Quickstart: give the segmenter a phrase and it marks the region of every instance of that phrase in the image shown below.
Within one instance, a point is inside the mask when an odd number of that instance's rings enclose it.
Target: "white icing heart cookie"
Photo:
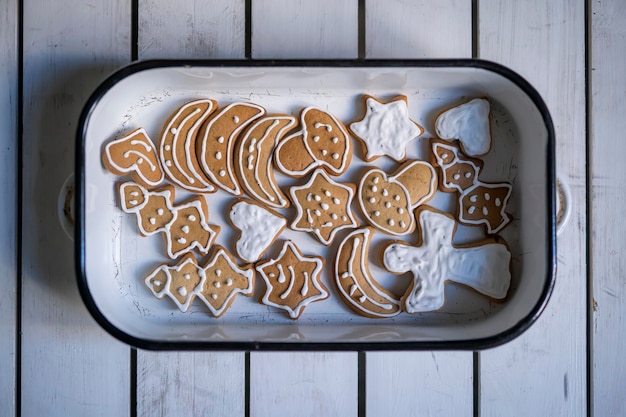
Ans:
[[[466,103],[451,108],[441,113],[436,119],[435,123],[437,136],[442,139],[453,140],[459,140],[462,149],[465,154],[472,157],[484,155],[490,150],[491,146],[490,119],[490,104],[488,100],[479,98],[475,98]]]
[[[349,129],[362,143],[366,161],[372,161],[381,156],[388,156],[400,162],[406,160],[406,147],[408,143],[415,139],[423,133],[423,128],[409,117],[407,101],[407,97],[402,95],[394,98],[386,103],[368,95],[364,95],[363,98],[366,112],[362,119],[349,125]]]
[[[397,274],[412,272],[414,278],[412,283],[401,300],[405,311],[409,313],[419,313],[440,310],[445,304],[445,284],[449,281],[465,285],[488,297],[499,300],[505,298],[510,284],[511,275],[510,270],[511,254],[503,240],[489,239],[462,246],[456,246],[452,244],[457,224],[453,217],[445,213],[424,207],[417,210],[420,227],[421,242],[414,246],[402,241],[392,242],[383,250],[383,263],[386,269]]]

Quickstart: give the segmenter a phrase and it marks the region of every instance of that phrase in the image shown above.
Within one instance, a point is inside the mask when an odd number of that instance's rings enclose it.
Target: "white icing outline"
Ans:
[[[456,225],[455,220],[448,215],[424,208],[419,214],[419,220],[422,238],[420,246],[413,246],[404,242],[392,243],[383,252],[383,266],[392,273],[412,272],[414,279],[413,283],[401,299],[407,313],[418,313],[438,310],[442,308],[445,302],[445,283],[450,281],[462,284],[472,288],[482,294],[495,299],[503,299],[507,294],[511,278],[510,268],[511,254],[505,244],[496,242],[483,243],[473,246],[454,247],[453,241]]]
[[[196,131],[213,111],[215,105],[213,100],[207,99],[198,99],[185,104],[178,109],[174,116],[170,117],[167,126],[164,128],[159,147],[159,156],[162,164],[170,180],[181,187],[188,190],[202,192],[214,192],[216,189],[203,175],[194,169],[192,161],[196,158],[195,147]],[[173,124],[182,112],[191,107],[197,106],[205,103],[209,104],[207,108],[193,123],[189,129],[182,145],[185,150],[185,162],[189,175],[183,168],[177,157],[176,150],[178,146],[180,133],[186,124],[188,124],[201,109],[197,108],[178,123],[175,133],[172,133]],[[167,164],[164,152],[171,152],[171,160],[178,171],[187,181],[186,183],[179,180],[172,169],[172,164]],[[191,185],[196,181],[203,185],[202,187]],[[171,141],[167,140],[173,134]],[[170,150],[164,149],[169,145]]]
[[[206,275],[203,269],[197,263],[196,258],[190,255],[183,258],[183,262],[179,262],[176,266],[161,265],[145,278],[144,282],[156,298],[161,299],[166,295],[172,299],[179,309],[183,312],[187,312],[194,300],[194,296],[198,296],[206,281]],[[174,295],[171,288],[172,278],[171,271],[179,272],[189,263],[193,264],[198,271],[198,275],[200,276],[200,281],[192,290],[186,294],[186,301],[182,305]],[[165,272],[167,279],[166,283],[160,293],[157,293],[149,281],[161,271]]]
[[[130,173],[136,173],[140,180],[142,182],[151,187],[159,185],[164,180],[164,173],[159,163],[159,159],[155,148],[145,129],[143,128],[139,128],[127,135],[108,143],[105,147],[105,154],[108,163],[116,170],[125,174]],[[153,156],[156,163],[156,167],[160,172],[160,178],[156,181],[151,181],[147,179],[140,168],[140,163],[137,162],[126,168],[119,166],[114,160],[111,154],[110,148],[128,140],[131,147],[134,145],[133,142],[137,142],[143,146],[146,150],[146,154],[142,154],[137,151],[136,152],[144,157],[146,161],[150,162],[150,156]],[[132,139],[138,136],[144,139]]]
[[[302,126],[301,130],[280,140],[275,150],[275,155],[279,155],[281,149],[290,140],[297,140],[298,137],[301,137],[302,143],[313,162],[300,171],[293,171],[285,167],[279,157],[274,158],[278,167],[283,173],[296,177],[300,177],[304,176],[314,169],[326,167],[333,175],[341,175],[347,168],[347,163],[351,156],[351,140],[349,135],[340,122],[334,115],[320,109],[313,107],[307,107],[300,112],[300,121]],[[344,136],[345,144],[345,148],[339,170],[329,163],[314,156],[308,143],[308,130],[305,121],[305,114],[312,110],[318,111],[327,115],[331,118],[340,131]]]
[[[165,232],[175,221],[177,217],[177,212],[174,208],[171,202],[173,200],[171,191],[167,189],[156,191],[149,191],[139,183],[129,181],[121,184],[119,188],[121,210],[129,214],[135,213],[137,219],[138,227],[142,235],[147,236],[153,235],[160,232]],[[167,208],[173,215],[172,220],[162,227],[150,232],[146,231],[143,227],[142,216],[140,212],[148,203],[151,196],[161,196],[165,199]],[[130,186],[139,188],[144,199],[143,203],[130,208],[127,207],[125,197],[125,189]]]
[[[507,204],[512,192],[512,186],[508,183],[483,183],[479,181],[459,195],[458,203],[459,205],[459,221],[464,224],[475,225],[485,225],[488,234],[496,234],[506,226],[511,220],[505,211]],[[489,189],[504,188],[508,190],[503,200],[502,200],[499,212],[500,216],[500,221],[496,228],[492,229],[491,225],[486,218],[477,220],[466,219],[464,216],[464,211],[462,203],[465,196],[471,194],[476,189],[481,186]]]
[[[445,111],[438,116],[435,122],[437,136],[442,139],[449,140],[453,140],[458,139],[461,143],[463,152],[467,155],[473,157],[480,156],[486,154],[491,147],[490,115],[490,104],[488,100],[480,98],[475,98],[467,102],[451,108]]]
[[[368,249],[372,234],[371,228],[358,229],[350,233],[341,243],[338,249],[335,264],[335,281],[340,293],[346,301],[359,310],[370,316],[374,316],[380,318],[386,318],[396,316],[401,312],[400,301],[381,291],[378,284],[365,264],[368,254]],[[358,303],[352,296],[352,287],[350,293],[346,293],[341,281],[350,277],[358,289],[371,303],[381,308],[390,310],[397,306],[396,310],[391,313],[379,313],[365,308],[362,303]],[[360,235],[363,240],[360,251],[360,273],[364,280],[365,287],[357,279],[352,267],[358,246]],[[338,263],[344,248],[349,241],[352,241],[352,252],[347,265],[347,272],[340,273],[340,268],[345,266]],[[363,288],[369,288],[371,291],[389,302],[389,304],[384,305],[369,297]]]
[[[414,228],[415,222],[414,216],[409,216],[410,222],[403,232],[398,233],[387,228],[384,224],[388,224],[388,218],[382,219],[381,223],[374,220],[374,217],[369,214],[364,205],[363,188],[370,185],[372,182],[365,183],[366,178],[375,173],[380,174],[386,183],[398,184],[404,193],[408,206],[403,208],[409,212],[413,210],[432,198],[436,191],[436,186],[437,174],[433,166],[429,162],[418,160],[414,160],[404,166],[401,170],[390,176],[382,170],[378,168],[373,168],[367,171],[362,177],[359,183],[357,191],[358,201],[361,211],[366,219],[371,225],[388,234],[396,236],[400,236],[408,234],[412,232]],[[428,167],[431,173],[430,185],[428,194],[418,200],[415,204],[411,204],[411,197],[408,188],[401,182],[396,179],[409,169],[416,165],[422,165]],[[377,182],[372,183],[377,185]]]
[[[242,193],[239,183],[233,170],[233,148],[235,145],[235,140],[240,132],[252,122],[265,114],[265,109],[262,107],[253,103],[241,102],[236,102],[228,105],[217,112],[208,122],[204,131],[204,136],[198,139],[201,141],[201,151],[198,157],[201,167],[206,175],[220,188],[231,194],[238,196]],[[231,132],[226,140],[226,150],[221,154],[224,156],[226,164],[226,172],[234,187],[231,189],[219,179],[219,175],[215,175],[212,169],[207,162],[205,155],[207,155],[207,144],[209,135],[215,122],[221,119],[228,111],[237,106],[251,107],[259,110],[259,113],[245,120]]]
[[[236,242],[236,252],[238,257],[247,262],[256,262],[263,254],[287,225],[287,220],[283,217],[270,212],[260,205],[256,203],[240,200],[231,206],[229,217],[232,225],[240,231],[240,235]],[[233,217],[235,212],[238,217]]]
[[[353,228],[358,226],[350,208],[351,203],[354,197],[354,192],[352,188],[331,179],[324,169],[316,169],[307,183],[301,186],[294,186],[290,188],[290,194],[297,210],[297,215],[291,226],[292,229],[298,231],[312,232],[324,245],[329,245],[333,240],[336,233],[341,230],[347,228]],[[329,187],[338,187],[349,192],[348,200],[345,204],[345,210],[341,211],[346,213],[347,217],[345,221],[350,218],[350,223],[337,226],[332,229],[328,239],[324,239],[320,232],[322,225],[316,228],[312,227],[308,228],[298,227],[297,223],[304,217],[304,213],[302,205],[296,195],[296,191],[302,191],[310,188],[320,175],[328,183]],[[307,215],[310,215],[307,209]]]
[[[459,184],[452,183],[447,181],[446,169],[458,163],[469,163],[474,169],[474,178],[472,186],[479,182],[478,178],[481,168],[469,159],[462,159],[458,156],[460,151],[458,147],[437,142],[432,143],[432,151],[437,161],[437,163],[441,168],[442,176],[444,185],[449,189],[455,188],[458,192],[463,193],[464,191]],[[453,152],[454,157],[450,163],[446,164],[434,149],[441,148]]]
[[[251,196],[261,202],[275,208],[284,208],[289,206],[289,202],[285,197],[277,184],[271,180],[272,164],[274,157],[274,150],[276,143],[283,135],[295,125],[296,121],[295,117],[288,115],[272,116],[268,115],[257,120],[249,127],[237,145],[237,154],[239,170],[238,174],[241,180],[241,187]],[[243,152],[246,148],[246,144],[251,133],[261,124],[271,119],[276,120],[266,130],[263,135],[256,143],[256,161],[258,161],[261,150],[261,144],[270,134],[273,129],[282,120],[289,120],[287,124],[273,135],[273,144],[269,151],[268,164],[265,171],[265,177],[270,187],[276,201],[270,200],[270,193],[262,187],[263,181],[258,174],[260,166],[255,163],[255,178],[258,182],[259,187],[267,196],[262,196],[257,193],[253,184],[249,184],[243,171],[247,165],[243,160]]]
[[[406,157],[406,148],[408,143],[416,139],[424,132],[423,128],[409,117],[407,98],[403,96],[397,97],[390,101],[384,103],[369,95],[365,101],[366,112],[362,119],[349,125],[350,130],[363,141],[367,150],[365,160],[371,161],[381,156],[387,156],[397,161],[403,161]],[[388,120],[391,116],[396,120]]]
[[[292,241],[286,240],[277,258],[257,265],[256,268],[265,282],[266,286],[266,291],[262,299],[263,304],[281,309],[286,310],[292,319],[297,319],[305,308],[311,303],[325,299],[330,295],[320,283],[320,276],[323,266],[323,261],[315,256],[308,257],[303,254]],[[318,290],[320,294],[304,298],[298,303],[294,309],[287,305],[279,304],[270,301],[269,298],[273,291],[273,285],[271,281],[273,278],[268,277],[263,269],[274,264],[282,265],[281,260],[286,254],[288,249],[291,250],[300,263],[315,263],[315,266],[309,278],[314,288]],[[290,284],[293,288],[294,275],[291,275],[291,282]]]
[[[243,269],[232,260],[232,258],[226,250],[221,246],[207,265],[202,268],[207,276],[209,270],[210,272],[221,256],[225,259],[229,266],[235,273],[243,276],[247,279],[248,285],[246,288],[242,289],[238,287],[233,287],[232,291],[226,296],[219,309],[215,309],[200,290],[196,296],[204,302],[214,316],[219,317],[223,314],[230,305],[231,300],[238,294],[251,295],[253,290],[253,286],[254,270],[251,268],[247,269]]]
[[[205,246],[196,240],[191,240],[189,244],[177,252],[173,253],[172,250],[172,242],[171,227],[174,223],[174,221],[169,223],[165,230],[167,245],[167,253],[169,257],[173,259],[196,248],[202,253],[206,254],[213,243],[218,233],[210,227],[204,212],[202,204],[198,199],[194,199],[185,203],[175,206],[174,209],[177,213],[182,209],[190,207],[195,207],[200,215],[199,224],[201,228],[209,233],[209,237]]]

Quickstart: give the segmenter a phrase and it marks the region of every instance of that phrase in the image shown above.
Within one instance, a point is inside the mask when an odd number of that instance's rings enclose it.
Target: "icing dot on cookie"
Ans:
[[[324,156],[326,156],[328,152],[328,151],[324,149],[325,150],[321,150],[321,154]]]
[[[325,196],[329,197],[331,196],[331,192],[329,190],[325,190],[324,192]]]
[[[446,153],[442,153],[441,156],[442,159],[447,159],[449,155]]]
[[[490,195],[489,193],[484,193],[484,199],[487,201],[489,201],[491,196]]]
[[[187,218],[188,220],[194,222],[192,221],[196,221],[196,217],[193,215],[189,215]]]
[[[380,216],[380,211],[376,211],[372,214],[375,214],[373,215],[377,217]]]
[[[165,145],[164,148],[166,151],[170,151],[171,150],[171,146],[169,145]]]
[[[163,283],[159,280],[153,280],[153,283],[156,287],[160,287],[162,284]]]
[[[226,281],[226,285],[228,286],[232,286],[233,282],[231,278],[228,278]]]
[[[482,210],[483,215],[486,216],[488,215],[488,211],[487,207],[483,207]]]
[[[271,272],[267,275],[271,278],[274,278],[275,276],[275,274]]]
[[[391,207],[391,203],[387,201],[386,203],[385,201],[385,206],[386,208],[390,208]]]
[[[454,174],[453,177],[454,180],[459,180],[460,178],[460,174],[456,173],[458,174]]]
[[[469,199],[470,201],[474,203],[477,202],[477,197],[476,195],[472,195]]]
[[[131,194],[129,195],[133,196],[137,196],[140,194],[136,191],[133,191],[129,193]]]
[[[186,273],[183,275],[184,279],[189,280],[190,280],[191,277],[190,274]]]
[[[373,197],[371,197],[368,199],[370,203],[375,203],[376,201],[377,200]]]
[[[323,210],[327,210],[329,209],[329,205],[326,203],[322,203],[320,204]]]
[[[378,184],[379,181],[379,177],[375,177],[373,180],[374,185],[375,184]]]
[[[390,226],[394,226],[395,224],[395,223],[394,219],[390,219],[389,218],[388,223]]]
[[[346,215],[344,215],[341,217],[342,221],[347,221],[348,220]]]
[[[177,242],[181,244],[185,244],[187,242],[185,238],[181,237],[182,238],[178,238],[177,241]]]
[[[318,136],[314,136],[313,139],[314,142],[318,142],[320,139],[320,137]]]
[[[253,155],[249,155],[247,159],[248,164],[247,167],[250,171],[251,170],[255,167],[253,165],[254,157]]]
[[[185,225],[181,227],[181,230],[185,233],[189,233],[190,229],[188,225]]]
[[[172,134],[174,134],[178,133],[178,129],[176,128],[171,128],[171,130],[170,130]]]
[[[233,122],[235,123],[239,123],[239,119],[240,120],[238,116],[233,116]]]
[[[321,215],[321,211],[317,209],[316,209],[313,211],[316,216],[320,216]]]
[[[471,206],[468,208],[468,212],[470,215],[474,213],[475,211],[475,206]]]
[[[172,166],[172,162],[170,160],[166,160],[165,163],[165,165],[169,167],[170,166]]]
[[[157,210],[157,214],[160,216],[162,216],[164,214],[164,210],[162,208],[158,208]]]
[[[336,159],[335,160],[339,159],[339,155],[338,153],[334,153],[331,155],[332,159]]]
[[[222,177],[226,175],[226,171],[225,170],[221,170],[217,173],[221,176],[222,176]]]
[[[402,214],[404,213],[404,209],[401,207],[397,209],[398,214]]]
[[[219,269],[218,268],[215,272],[216,276],[220,277],[218,276],[220,276],[222,271]]]
[[[336,197],[332,199],[333,203],[336,204],[340,204],[340,202],[339,198],[336,198]]]
[[[144,162],[143,158],[138,158],[137,161],[138,164],[140,164]]]
[[[366,295],[362,295],[359,299],[359,302],[363,303],[364,302],[365,302],[367,298],[366,299]]]
[[[400,221],[399,223],[400,227],[404,228],[406,227],[406,223],[404,221]]]
[[[216,293],[212,293],[211,296],[211,298],[215,300],[216,298],[217,300],[218,296]]]
[[[321,196],[317,195],[314,195],[315,202],[316,201],[318,202],[321,201]]]
[[[221,287],[221,283],[219,281],[215,281],[213,285],[217,288],[220,288]]]
[[[215,159],[220,160],[222,159],[222,153],[218,151],[218,152],[215,153]]]
[[[331,213],[330,215],[331,219],[336,220],[338,217],[336,213]]]
[[[371,187],[371,191],[373,192],[377,192],[378,189],[377,186],[376,187],[375,185]]]
[[[312,193],[308,193],[306,197],[307,202],[308,201],[312,201],[313,197],[313,194]]]
[[[217,138],[217,142],[221,144],[222,142],[223,144],[225,140],[224,137],[221,136]]]
[[[496,207],[500,207],[501,206],[501,202],[500,198],[496,198],[495,201],[495,203]]]
[[[394,197],[393,197],[395,201],[399,201],[400,200],[400,196],[398,195],[394,195]]]
[[[336,137],[334,137],[330,140],[333,141],[331,142],[335,144],[339,142],[337,141],[340,140]]]
[[[133,199],[134,200],[129,200],[129,204],[135,205],[139,202],[138,201]]]
[[[151,217],[148,219],[150,224],[155,225],[156,223],[156,219],[153,217]]]
[[[388,191],[387,189],[383,189],[382,191],[382,195],[384,196],[388,196]]]
[[[469,171],[465,173],[465,178],[468,178],[469,179],[472,175],[473,174]]]
[[[181,286],[177,290],[177,292],[180,296],[185,297],[187,295],[187,291],[186,288]]]

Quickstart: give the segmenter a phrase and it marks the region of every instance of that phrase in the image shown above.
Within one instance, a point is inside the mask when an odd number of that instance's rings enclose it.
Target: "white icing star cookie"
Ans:
[[[410,119],[408,112],[407,97],[402,95],[394,98],[388,102],[384,103],[369,95],[363,95],[366,111],[364,117],[359,121],[354,122],[349,125],[350,130],[362,143],[366,161],[372,161],[381,156],[386,155],[400,162],[405,160],[407,144],[422,134],[424,130],[420,125]]]

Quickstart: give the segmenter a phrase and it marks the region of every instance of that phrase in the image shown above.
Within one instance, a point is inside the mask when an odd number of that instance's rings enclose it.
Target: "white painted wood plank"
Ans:
[[[623,393],[626,382],[626,355],[621,347],[626,339],[626,267],[622,256],[626,251],[626,227],[623,220],[623,205],[626,201],[626,190],[623,185],[626,180],[626,171],[622,157],[626,151],[623,133],[626,128],[626,103],[624,99],[626,88],[626,27],[626,3],[618,0],[606,1],[595,0],[591,4],[591,98],[590,153],[591,185],[590,237],[591,275],[593,288],[592,383],[593,412],[595,416],[609,416],[626,415],[626,397]]]
[[[257,417],[270,417],[286,415],[311,416],[338,416],[345,417],[357,415],[357,355],[353,353],[305,352],[301,353],[257,353],[251,357],[250,383],[250,415]]]
[[[479,57],[500,62],[517,71],[536,87],[547,103],[555,124],[557,143],[557,171],[569,184],[571,191],[571,219],[558,238],[558,270],[556,286],[548,306],[537,322],[522,336],[506,345],[483,353],[481,357],[480,403],[481,414],[486,416],[519,415],[581,416],[586,415],[587,294],[585,241],[587,236],[585,212],[586,184],[585,55],[585,4],[580,0],[505,2],[494,0],[480,0],[478,5],[479,17]]]
[[[24,14],[23,197],[22,358],[21,414],[25,416],[124,416],[130,411],[129,349],[103,331],[89,315],[78,294],[73,263],[73,245],[61,229],[57,214],[57,196],[65,179],[73,170],[75,130],[80,111],[89,94],[108,73],[129,60],[130,7],[127,1],[88,2],[52,2],[35,0],[24,3]]]
[[[250,414],[254,416],[279,415],[322,415],[355,416],[358,411],[358,356],[356,352],[338,353],[323,352],[313,353],[265,353],[251,352],[250,357]],[[298,0],[254,0],[252,4],[252,58],[353,58],[358,56],[358,3],[351,0],[324,0],[313,2]]]
[[[138,52],[140,59],[161,58],[234,58],[243,58],[245,54],[245,4],[243,0],[209,0],[174,1],[138,0]]]
[[[388,352],[380,353],[368,352],[366,358],[366,385],[367,393],[366,408],[368,416],[410,415],[433,416],[446,415],[471,416],[473,408],[473,357],[471,352]],[[448,57],[472,57],[472,17],[471,2],[451,0],[437,2],[366,0],[366,58],[425,58]]]
[[[0,365],[0,404],[4,405],[3,412],[9,415],[15,414],[16,376],[17,265],[17,182],[17,145],[18,77],[18,14],[16,2],[3,2],[0,6],[0,133],[0,165],[4,168],[0,180],[0,210],[4,214],[0,220],[0,275],[3,282],[3,290],[0,294]]]
[[[358,15],[357,2],[352,0],[318,0],[313,2],[305,0],[254,0],[252,4],[252,58],[258,59],[263,58],[356,58],[358,54]]]
[[[243,354],[208,354],[204,352],[160,352],[147,356],[144,351],[137,352],[144,359],[138,360],[137,373],[138,384],[137,399],[137,415],[146,417],[191,415],[220,417],[241,416],[245,415],[245,383],[244,372],[245,366]]]
[[[365,49],[367,58],[422,58],[471,57],[472,49],[472,1],[462,0],[429,1],[425,0],[396,0],[392,1],[366,0],[366,45]]]
[[[138,350],[137,355],[137,415],[142,416],[174,416],[189,415],[192,409],[194,415],[229,416],[243,416],[245,412],[245,354],[241,352],[212,352],[176,353],[144,351]],[[241,58],[245,56],[245,40],[244,1],[218,0],[182,2],[169,2],[140,0],[138,12],[139,29],[138,44],[139,59],[156,58]]]

